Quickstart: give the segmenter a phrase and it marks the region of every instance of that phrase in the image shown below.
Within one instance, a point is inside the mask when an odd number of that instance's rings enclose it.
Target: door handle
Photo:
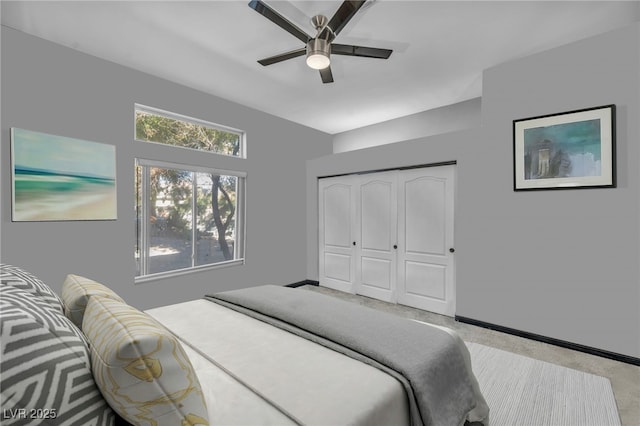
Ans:
[[[452,253],[456,252],[454,251],[456,250],[452,247],[453,248],[449,248],[449,252]]]
[[[397,249],[398,248],[397,244],[392,247],[395,249]]]

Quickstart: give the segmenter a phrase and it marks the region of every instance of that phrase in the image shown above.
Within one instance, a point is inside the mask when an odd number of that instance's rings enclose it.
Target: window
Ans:
[[[243,263],[244,255],[244,189],[246,173],[192,165],[145,159],[136,159],[135,171],[136,201],[136,281],[183,273],[191,270]],[[136,109],[136,139],[147,142],[166,143],[184,148],[208,151],[214,165],[216,154],[237,155],[242,152],[243,134],[237,131],[221,130],[213,125],[195,120],[186,121],[181,118],[149,114],[149,109],[142,110]],[[140,139],[141,135],[148,139]]]
[[[135,139],[139,141],[152,142],[211,152],[226,155],[245,158],[243,132],[200,120],[136,104],[135,117]]]

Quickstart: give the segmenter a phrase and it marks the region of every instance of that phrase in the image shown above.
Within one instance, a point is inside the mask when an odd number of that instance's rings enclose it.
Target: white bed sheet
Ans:
[[[410,421],[406,394],[400,382],[380,370],[280,329],[214,303],[202,299],[152,309],[145,311],[164,325],[182,340],[195,368],[207,399],[211,424],[234,425],[290,424],[319,425],[408,425]]]
[[[200,381],[208,409],[210,425],[233,425],[254,426],[258,425],[273,426],[281,426],[295,425],[296,423],[280,411],[211,362],[187,345],[183,345],[184,349],[192,364]]]

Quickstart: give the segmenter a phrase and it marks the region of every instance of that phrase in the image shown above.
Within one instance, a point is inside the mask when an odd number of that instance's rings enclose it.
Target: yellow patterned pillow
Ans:
[[[89,300],[92,296],[100,296],[109,298],[123,302],[125,301],[112,290],[102,284],[90,279],[81,276],[70,274],[66,278],[63,284],[62,291],[62,298],[64,305],[64,313],[76,326],[82,329],[83,318],[86,307]]]
[[[185,426],[208,425],[208,414],[200,384],[191,364],[178,340],[160,324],[148,315],[120,301],[93,295],[89,300],[84,316],[83,330],[90,342],[92,369],[96,382],[106,400],[115,411],[127,421],[135,425],[156,426],[168,425]]]

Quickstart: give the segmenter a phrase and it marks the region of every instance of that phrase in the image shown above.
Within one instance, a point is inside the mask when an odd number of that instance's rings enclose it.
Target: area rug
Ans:
[[[474,343],[465,342],[470,350],[474,372],[490,408],[490,426],[617,426],[621,424],[612,388],[609,379]]]

